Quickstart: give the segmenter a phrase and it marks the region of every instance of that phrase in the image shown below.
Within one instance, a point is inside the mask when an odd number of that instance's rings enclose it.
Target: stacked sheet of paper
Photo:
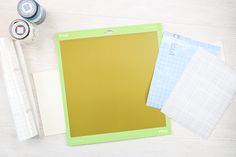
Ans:
[[[161,110],[163,112],[171,118],[184,126],[189,129],[203,137],[208,137],[216,124],[229,104],[233,101],[233,97],[235,96],[236,92],[236,74],[232,68],[228,66],[219,59],[203,49],[199,49],[194,55],[186,68],[183,73],[183,74],[173,90],[167,102]]]
[[[222,44],[216,44],[217,46],[197,41],[175,34],[164,32],[158,58],[153,76],[147,101],[147,105],[153,107],[158,108],[173,120],[181,124],[192,131],[203,137],[208,137],[211,133],[228,105],[232,102],[236,92],[236,74],[231,67],[222,62],[224,59]]]
[[[220,47],[201,42],[190,39],[179,35],[165,32],[163,35],[161,46],[159,52],[159,54],[154,73],[149,93],[147,101],[147,105],[157,108],[161,108],[165,104],[177,82],[180,78],[185,68],[189,62],[191,58],[196,52],[199,47],[205,49],[210,53],[217,56],[220,52]]]
[[[44,72],[34,73],[33,76],[35,88],[37,94],[38,106],[40,114],[42,125],[43,131],[45,136],[53,135],[63,133],[65,133],[65,122],[63,108],[63,103],[62,99],[60,82],[58,70],[50,70]]]

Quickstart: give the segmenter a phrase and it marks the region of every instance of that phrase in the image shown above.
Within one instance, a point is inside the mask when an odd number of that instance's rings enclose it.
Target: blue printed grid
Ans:
[[[166,32],[164,31],[161,46],[159,52],[158,59],[155,68],[147,101],[147,105],[153,107],[160,109],[166,102],[177,82],[180,78],[186,66],[199,47],[200,47],[217,56],[220,52],[220,47],[205,43],[193,40],[179,35]]]

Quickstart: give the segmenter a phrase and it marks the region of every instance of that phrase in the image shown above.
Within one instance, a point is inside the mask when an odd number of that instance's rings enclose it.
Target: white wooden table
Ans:
[[[32,44],[23,46],[24,52],[30,71],[34,72],[57,68],[56,55],[54,37],[55,32],[103,27],[148,23],[162,23],[164,30],[182,34],[197,39],[210,42],[219,41],[223,41],[226,58],[226,62],[232,65],[236,65],[236,0],[43,0],[39,0],[47,11],[47,18],[44,24],[37,27],[39,34],[36,42]],[[55,156],[59,157],[78,156],[85,157],[89,156],[104,157],[133,156],[137,157],[168,156],[183,157],[188,156],[195,157],[236,157],[236,101],[229,107],[212,135],[208,140],[203,140],[172,121],[172,127],[173,133],[169,136],[146,138],[134,140],[72,147],[66,146],[65,134],[54,136],[46,137],[39,139],[34,139],[23,142],[17,141],[12,118],[2,78],[2,73],[0,68],[0,157],[48,157]],[[8,36],[8,27],[10,22],[19,17],[16,11],[16,6],[17,0],[0,0],[0,36]]]

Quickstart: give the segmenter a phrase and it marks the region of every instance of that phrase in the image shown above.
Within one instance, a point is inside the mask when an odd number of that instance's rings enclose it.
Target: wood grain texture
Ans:
[[[40,0],[41,3],[47,11],[47,19],[42,25],[37,26],[38,36],[36,41],[29,45],[23,45],[23,48],[28,66],[31,72],[35,72],[57,68],[57,64],[54,37],[55,32],[59,32],[72,30],[85,29],[147,23],[162,23],[164,30],[178,33],[200,40],[211,42],[218,41],[222,41],[224,45],[226,60],[227,64],[236,65],[236,55],[235,51],[236,35],[236,0],[145,0],[72,0],[68,1],[64,0]],[[60,135],[34,139],[23,142],[17,141],[12,118],[2,78],[2,72],[0,68],[0,157],[28,157],[55,156],[59,157],[72,156],[120,157],[122,156],[151,157],[158,156],[193,157],[203,156],[210,157],[236,157],[236,118],[235,114],[236,108],[236,99],[230,106],[225,113],[212,135],[208,140],[204,140],[196,136],[176,123],[172,122],[172,126],[173,134],[169,136],[149,138],[125,141],[73,147],[67,147],[64,134]],[[0,1],[0,36],[8,36],[8,27],[10,22],[18,17],[16,10],[17,0]]]

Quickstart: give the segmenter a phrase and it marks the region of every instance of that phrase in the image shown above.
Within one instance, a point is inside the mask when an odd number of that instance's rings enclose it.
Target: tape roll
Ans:
[[[20,40],[26,42],[30,42],[34,40],[35,38],[35,30],[32,24],[24,20],[20,19],[18,19],[14,20],[10,25],[9,28],[9,32],[12,38],[18,40]]]
[[[17,10],[19,14],[19,15],[28,21],[29,21],[38,25],[39,24],[40,24],[45,20],[46,16],[46,11],[42,8],[43,7],[38,4],[40,3],[38,3],[34,0],[20,0],[17,6]]]

